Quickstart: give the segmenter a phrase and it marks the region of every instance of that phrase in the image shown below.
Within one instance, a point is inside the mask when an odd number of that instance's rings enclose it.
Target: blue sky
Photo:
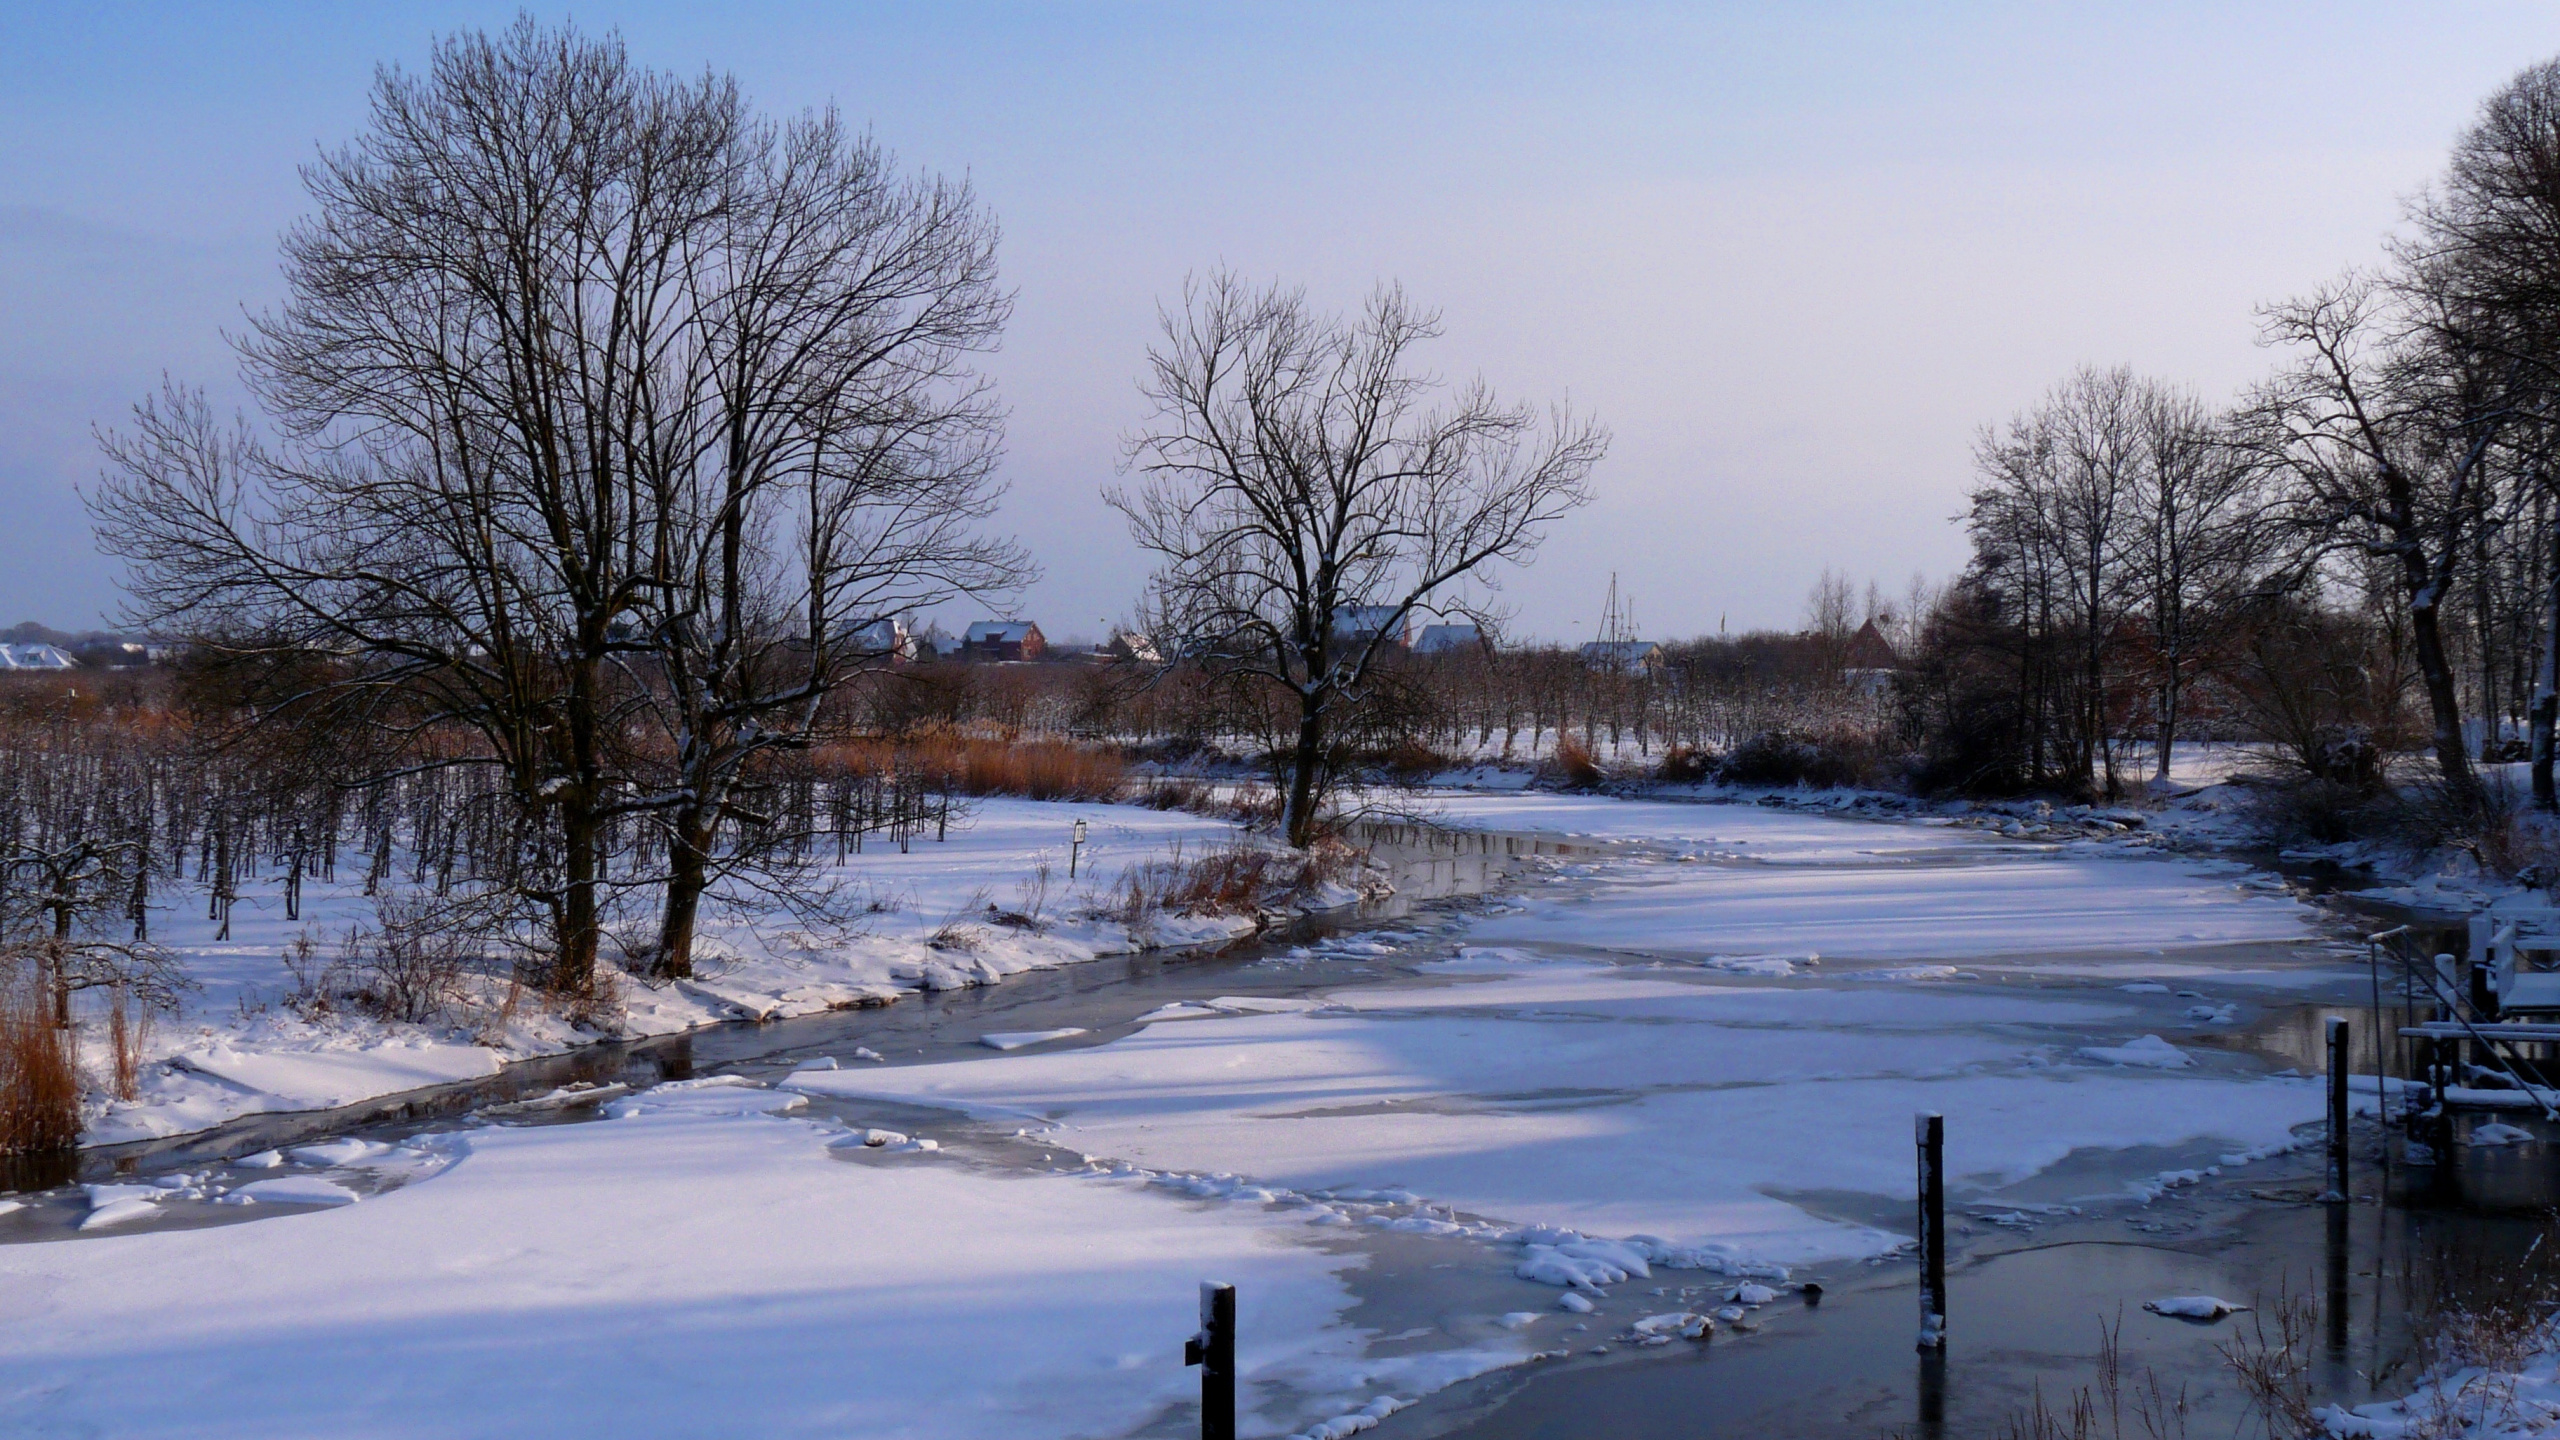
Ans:
[[[948,5],[531,6],[536,16],[619,30],[646,64],[731,71],[770,110],[837,104],[911,164],[970,175],[1001,222],[1016,319],[993,369],[1011,406],[1004,524],[1030,541],[1049,573],[1023,607],[1052,634],[1097,633],[1129,604],[1144,566],[1102,504],[1158,302],[1215,263],[1299,281],[1338,306],[1393,277],[1446,313],[1432,364],[1535,400],[1567,396],[1618,432],[1595,505],[1559,528],[1537,566],[1505,587],[1526,633],[1588,637],[1613,570],[1650,634],[1792,624],[1825,565],[1888,583],[1959,567],[1969,440],[2079,362],[2127,363],[2223,397],[2266,368],[2251,309],[2367,260],[2484,93],[2560,48],[2560,12],[2543,5],[2230,6]],[[274,297],[273,239],[302,206],[295,165],[358,128],[375,63],[418,64],[435,33],[508,22],[515,5],[33,5],[0,8],[0,352],[0,620],[95,625],[117,599],[73,493],[97,468],[91,434],[168,372],[231,393],[224,329]]]

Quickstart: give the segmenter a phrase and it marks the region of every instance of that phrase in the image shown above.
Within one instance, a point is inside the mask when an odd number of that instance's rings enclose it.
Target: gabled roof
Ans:
[[[1453,622],[1428,625],[1421,628],[1415,639],[1414,648],[1419,653],[1436,653],[1481,643],[1481,632],[1476,624],[1462,622]]]
[[[0,669],[62,670],[76,668],[77,663],[71,655],[56,646],[41,644],[0,645]]]
[[[970,645],[1007,644],[1024,642],[1036,629],[1036,624],[1026,621],[982,621],[971,624],[965,634],[964,643]]]

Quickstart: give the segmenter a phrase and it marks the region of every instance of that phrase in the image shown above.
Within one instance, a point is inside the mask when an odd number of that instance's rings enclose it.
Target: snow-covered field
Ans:
[[[2318,1086],[2197,1040],[2350,973],[2316,911],[2228,866],[2079,845],[2027,844],[1954,827],[1713,806],[1524,794],[1446,796],[1448,822],[1640,841],[1556,866],[1452,935],[1320,942],[1324,955],[1374,957],[1373,979],[1175,1005],[1131,991],[1126,1036],[1096,1045],[1077,1027],[1002,1035],[964,1060],[802,1067],[776,1088],[714,1084],[644,1092],[599,1123],[472,1129],[378,1161],[411,1178],[355,1204],[210,1229],[152,1233],[147,1215],[76,1241],[0,1249],[0,1292],[29,1298],[0,1317],[0,1389],[61,1430],[129,1434],[489,1433],[564,1415],[612,1431],[1025,1437],[1127,1434],[1180,1405],[1196,1381],[1177,1362],[1197,1279],[1235,1279],[1244,1297],[1249,1434],[1349,1434],[1399,1402],[1489,1367],[1605,1342],[1664,1303],[1653,1286],[1769,1284],[1898,1251],[1906,1234],[1914,1111],[1945,1112],[1956,1204],[2014,1226],[2063,1209],[2140,1208],[2204,1171],[2285,1150],[2319,1113]],[[1433,1263],[1478,1275],[1467,1304],[1387,1334],[1359,1295],[1394,1279],[1384,1245],[1443,1244]],[[904,913],[927,930],[1063,816],[1061,807],[991,807],[983,861]],[[914,984],[922,931],[874,936],[860,961],[795,958],[812,984]],[[804,1096],[834,1116],[945,1114],[938,1152],[787,1113]],[[1158,848],[1192,820],[1136,813],[1124,844]]]
[[[352,856],[341,864],[339,884],[306,881],[299,920],[286,920],[282,893],[272,881],[242,890],[224,941],[197,897],[154,909],[153,937],[174,949],[202,990],[186,997],[184,1014],[154,1029],[140,1099],[106,1104],[90,1116],[86,1142],[100,1144],[194,1132],[245,1114],[330,1108],[433,1084],[488,1077],[510,1060],[566,1050],[612,1033],[639,1036],[671,1033],[723,1020],[807,1014],[925,989],[947,989],[1142,948],[1220,940],[1252,929],[1244,919],[1159,916],[1137,932],[1115,921],[1064,918],[1132,864],[1221,842],[1237,832],[1224,822],[1136,807],[993,799],[941,842],[920,836],[905,853],[882,840],[817,877],[867,909],[851,931],[823,931],[736,914],[707,914],[694,979],[656,987],[622,976],[603,1023],[579,1024],[529,1003],[436,1025],[383,1024],[343,1013],[309,1020],[283,1003],[295,984],[285,957],[303,939],[323,964],[341,948],[350,928],[378,923]],[[971,950],[936,949],[925,942],[948,922],[982,919],[987,904],[1022,909],[1038,869],[1050,869],[1045,933],[974,924]],[[1076,881],[1067,880],[1069,835],[1077,818],[1089,821]]]

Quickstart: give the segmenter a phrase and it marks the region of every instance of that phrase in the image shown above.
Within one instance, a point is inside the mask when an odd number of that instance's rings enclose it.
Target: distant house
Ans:
[[[1407,637],[1396,630],[1400,624],[1401,606],[1345,605],[1337,607],[1332,618],[1332,638],[1335,644],[1349,646],[1364,646],[1384,636],[1389,644],[1401,646],[1407,642]]]
[[[1429,655],[1456,652],[1483,646],[1484,640],[1478,626],[1472,623],[1454,622],[1422,626],[1414,638],[1412,647],[1417,654]]]
[[[1579,654],[1585,665],[1592,670],[1606,673],[1637,674],[1649,671],[1660,664],[1663,657],[1662,648],[1658,643],[1637,640],[1587,642],[1580,647]]]
[[[863,654],[887,659],[895,663],[911,662],[919,658],[918,638],[911,633],[903,619],[892,617],[873,622],[855,631],[852,644]]]
[[[0,669],[16,671],[58,671],[76,669],[77,662],[72,655],[57,646],[46,644],[0,644]]]
[[[1144,633],[1115,629],[1097,653],[1104,658],[1114,661],[1154,664],[1162,663],[1162,652],[1152,637]]]
[[[1880,697],[1890,692],[1894,676],[1902,667],[1898,653],[1882,633],[1876,620],[1870,618],[1850,640],[1843,654],[1842,679],[1849,688],[1863,694]]]
[[[1047,643],[1036,623],[1027,621],[991,621],[973,623],[964,634],[961,650],[961,658],[982,661],[1029,661],[1039,659],[1046,651]]]

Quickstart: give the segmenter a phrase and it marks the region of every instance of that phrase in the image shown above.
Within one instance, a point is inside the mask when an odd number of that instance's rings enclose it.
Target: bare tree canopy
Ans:
[[[173,386],[105,442],[110,470],[92,502],[104,546],[127,561],[136,622],[246,655],[337,657],[283,707],[324,728],[363,728],[396,742],[383,767],[492,764],[504,772],[524,830],[515,893],[547,918],[558,990],[591,984],[607,887],[601,838],[619,817],[654,816],[676,832],[667,932],[680,967],[715,832],[752,757],[805,739],[823,693],[864,660],[863,627],[954,593],[1018,579],[1019,552],[973,536],[999,492],[990,479],[1000,415],[968,357],[992,346],[1010,304],[994,280],[995,230],[964,185],[899,176],[887,155],[828,115],[759,122],[725,77],[680,78],[633,69],[621,45],[524,21],[496,38],[471,33],[440,42],[425,75],[380,71],[367,132],[304,172],[317,209],[284,243],[287,299],[241,342],[244,373],[270,433],[219,425],[199,397]]]
[[[1500,565],[1528,561],[1549,523],[1589,500],[1588,475],[1607,451],[1607,431],[1559,406],[1543,418],[1527,405],[1502,403],[1481,380],[1451,388],[1417,368],[1416,348],[1441,333],[1437,315],[1416,307],[1398,286],[1380,287],[1354,320],[1319,315],[1299,288],[1255,288],[1225,271],[1188,284],[1180,312],[1166,312],[1142,389],[1154,407],[1148,424],[1125,442],[1139,485],[1108,492],[1140,544],[1161,558],[1147,600],[1153,630],[1184,656],[1288,691],[1299,713],[1287,769],[1284,823],[1291,844],[1309,844],[1330,775],[1329,741],[1344,706],[1357,700],[1376,663],[1417,614],[1467,614],[1478,608],[1449,595],[1458,585],[1495,586]]]

